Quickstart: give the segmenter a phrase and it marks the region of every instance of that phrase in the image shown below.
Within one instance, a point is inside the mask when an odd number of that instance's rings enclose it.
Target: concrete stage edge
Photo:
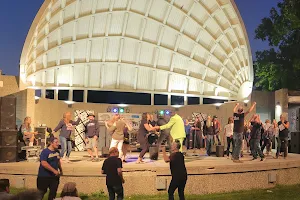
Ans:
[[[251,161],[251,156],[247,155],[242,159],[245,163],[239,164],[233,163],[230,159],[204,156],[204,152],[197,152],[198,156],[192,155],[194,153],[189,151],[186,160],[186,166],[189,174],[186,189],[186,194],[198,194],[217,193],[244,190],[268,188],[272,188],[278,184],[283,185],[300,184],[300,154],[289,154],[287,159],[280,158],[275,160],[271,155],[267,157],[266,161],[260,162],[259,160]],[[123,165],[125,182],[124,187],[125,191],[125,195],[142,194],[152,195],[166,193],[171,178],[168,164],[163,162],[161,156],[158,161],[152,161],[146,158],[146,164],[134,164],[139,153],[128,153],[128,163]],[[72,163],[63,163],[64,174],[61,178],[59,190],[60,192],[65,182],[76,182],[79,192],[86,193],[91,193],[103,191],[106,193],[105,176],[100,174],[103,160],[96,162],[89,162],[85,152],[72,152],[71,157]],[[38,169],[39,163],[27,162],[20,162],[16,163],[0,163],[0,178],[9,178],[13,187],[17,187],[36,188],[36,176]],[[157,186],[162,186],[166,183],[166,190],[157,191]]]

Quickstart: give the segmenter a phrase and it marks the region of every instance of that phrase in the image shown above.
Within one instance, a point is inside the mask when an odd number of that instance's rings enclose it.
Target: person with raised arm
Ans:
[[[250,135],[251,139],[252,153],[253,159],[251,160],[256,160],[259,154],[261,161],[264,161],[265,159],[265,157],[262,151],[260,146],[261,134],[263,129],[263,125],[260,119],[260,116],[256,114],[253,116],[250,121],[252,126]]]
[[[244,112],[244,110],[242,106],[239,106],[239,103],[237,103],[233,110],[234,128],[233,138],[235,146],[233,150],[232,156],[233,162],[239,163],[243,163],[242,162],[239,158],[240,158],[241,148],[242,148],[243,134],[245,117],[251,112],[252,112],[256,105],[256,102],[254,102],[248,111]]]
[[[59,138],[61,146],[61,150],[60,157],[68,162],[70,162],[69,158],[71,153],[72,148],[71,135],[73,130],[73,126],[77,126],[79,123],[81,119],[78,117],[77,121],[70,120],[72,119],[72,117],[71,112],[67,112],[63,114],[63,119],[61,120],[60,121],[56,128],[52,131],[53,134],[59,130],[60,130],[60,133]],[[66,156],[65,154],[66,152]]]

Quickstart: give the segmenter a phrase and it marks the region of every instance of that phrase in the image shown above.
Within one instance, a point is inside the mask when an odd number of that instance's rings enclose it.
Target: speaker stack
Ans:
[[[300,154],[300,132],[292,132],[291,135],[291,139],[290,144],[289,153],[293,153]]]
[[[0,162],[16,162],[18,157],[17,145],[18,143],[17,137],[16,122],[16,98],[13,96],[8,96],[0,98]]]

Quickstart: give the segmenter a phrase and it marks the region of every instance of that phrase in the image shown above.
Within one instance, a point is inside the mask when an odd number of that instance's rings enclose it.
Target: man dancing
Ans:
[[[95,120],[95,115],[91,113],[88,116],[89,121],[85,124],[86,142],[86,147],[89,154],[91,158],[88,160],[93,162],[98,161],[98,146],[99,128],[99,124],[97,120]],[[92,149],[93,151],[94,149],[95,157],[96,158],[94,158]]]
[[[248,111],[244,112],[243,107],[239,107],[239,103],[237,103],[233,110],[234,114],[233,113],[234,119],[234,129],[233,138],[235,146],[233,150],[232,156],[233,162],[239,163],[243,163],[242,162],[239,158],[242,146],[243,135],[245,116],[246,116],[251,112],[252,112],[255,106],[256,106],[256,102],[254,102],[250,109]]]
[[[117,147],[119,152],[119,158],[121,158],[122,160],[123,155],[122,151],[124,139],[124,130],[126,126],[131,129],[131,125],[122,118],[121,119],[120,114],[115,114],[113,118],[110,122],[105,122],[106,127],[107,127],[109,132],[112,134],[112,138],[110,146],[110,148],[115,147]]]
[[[171,144],[172,138],[170,136],[170,129],[160,130],[160,134],[157,144],[157,152],[159,152],[160,145],[161,145],[164,140],[166,140],[167,144],[168,144],[170,153],[171,153]],[[158,113],[157,116],[157,122],[156,122],[158,126],[162,126],[168,123],[167,122],[167,121],[162,114]]]
[[[168,129],[172,128],[171,129],[170,133],[173,139],[176,140],[176,139],[180,141],[180,152],[182,152],[182,148],[183,142],[186,137],[184,124],[183,120],[177,113],[173,112],[170,113],[172,117],[171,117],[169,122],[166,124],[162,126],[156,126],[155,128],[158,130],[163,130]]]

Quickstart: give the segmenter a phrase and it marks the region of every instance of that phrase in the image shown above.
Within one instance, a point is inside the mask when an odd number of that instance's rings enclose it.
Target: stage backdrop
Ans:
[[[75,136],[75,151],[84,151],[85,149],[85,144],[84,140],[85,136],[84,130],[85,131],[84,125],[88,122],[88,114],[90,113],[94,113],[94,111],[90,110],[75,110],[74,117],[75,115],[75,122],[80,116],[81,120],[80,123],[75,128],[74,134]]]

